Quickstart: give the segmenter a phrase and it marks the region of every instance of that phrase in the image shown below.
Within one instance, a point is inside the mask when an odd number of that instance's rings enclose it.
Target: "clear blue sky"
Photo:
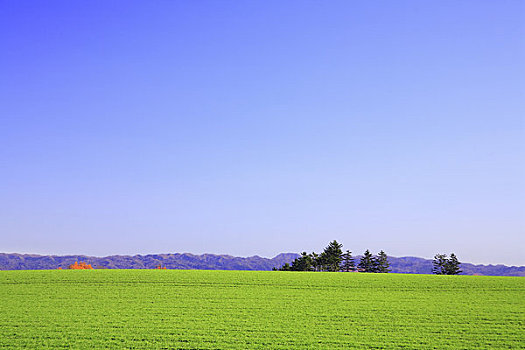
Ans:
[[[320,251],[334,238],[356,254],[383,249],[390,255],[431,257],[438,252],[455,252],[463,262],[525,264],[525,1],[34,1],[0,0],[0,252],[95,255],[182,252],[272,256],[281,252]]]

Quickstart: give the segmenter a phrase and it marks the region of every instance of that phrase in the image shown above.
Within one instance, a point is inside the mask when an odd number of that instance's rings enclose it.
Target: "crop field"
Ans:
[[[147,349],[467,349],[525,349],[525,278],[515,277],[447,276],[383,274],[226,271],[141,270],[56,270],[52,271],[0,271],[0,348],[63,348],[86,349],[120,348]]]

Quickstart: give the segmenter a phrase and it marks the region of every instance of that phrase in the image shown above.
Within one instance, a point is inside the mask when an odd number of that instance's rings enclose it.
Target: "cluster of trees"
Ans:
[[[341,271],[346,272],[357,271],[362,272],[385,273],[390,272],[388,258],[383,250],[377,256],[373,256],[368,249],[361,258],[357,266],[351,252],[348,249],[344,254],[342,249],[343,245],[334,240],[327,246],[321,254],[317,254],[313,252],[310,254],[304,252],[290,264],[286,263],[279,269],[275,268],[273,270],[288,271],[321,271],[336,272]]]
[[[451,253],[448,259],[446,254],[436,254],[433,261],[433,268],[432,270],[433,274],[446,275],[456,275],[462,272],[460,269],[460,263],[454,253]]]
[[[361,258],[357,268],[364,272],[381,273],[386,273],[390,272],[388,258],[385,252],[382,250],[375,256],[372,255],[369,250],[366,250]]]

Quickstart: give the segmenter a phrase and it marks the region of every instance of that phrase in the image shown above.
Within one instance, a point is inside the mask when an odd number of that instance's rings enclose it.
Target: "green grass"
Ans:
[[[223,349],[460,349],[516,349],[525,347],[525,278],[513,277],[440,276],[387,274],[269,272],[152,270],[125,270],[57,271],[0,271],[0,348],[108,348]]]

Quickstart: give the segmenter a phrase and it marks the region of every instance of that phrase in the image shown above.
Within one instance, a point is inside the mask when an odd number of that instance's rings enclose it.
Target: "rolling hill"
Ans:
[[[0,253],[0,270],[43,270],[65,268],[77,261],[83,261],[98,269],[151,269],[159,265],[171,269],[229,270],[270,270],[274,267],[279,267],[294,260],[299,255],[294,253],[282,253],[272,258],[266,258],[258,256],[246,257],[237,257],[226,255],[205,254],[197,255],[186,253],[138,255],[131,256],[127,255],[117,255],[101,257],[78,255],[57,256],[51,255],[16,254]],[[525,266],[485,265],[476,265],[462,262],[461,268],[465,275],[511,276],[525,276]],[[432,260],[415,257],[389,257],[390,265],[393,273],[431,274]]]

